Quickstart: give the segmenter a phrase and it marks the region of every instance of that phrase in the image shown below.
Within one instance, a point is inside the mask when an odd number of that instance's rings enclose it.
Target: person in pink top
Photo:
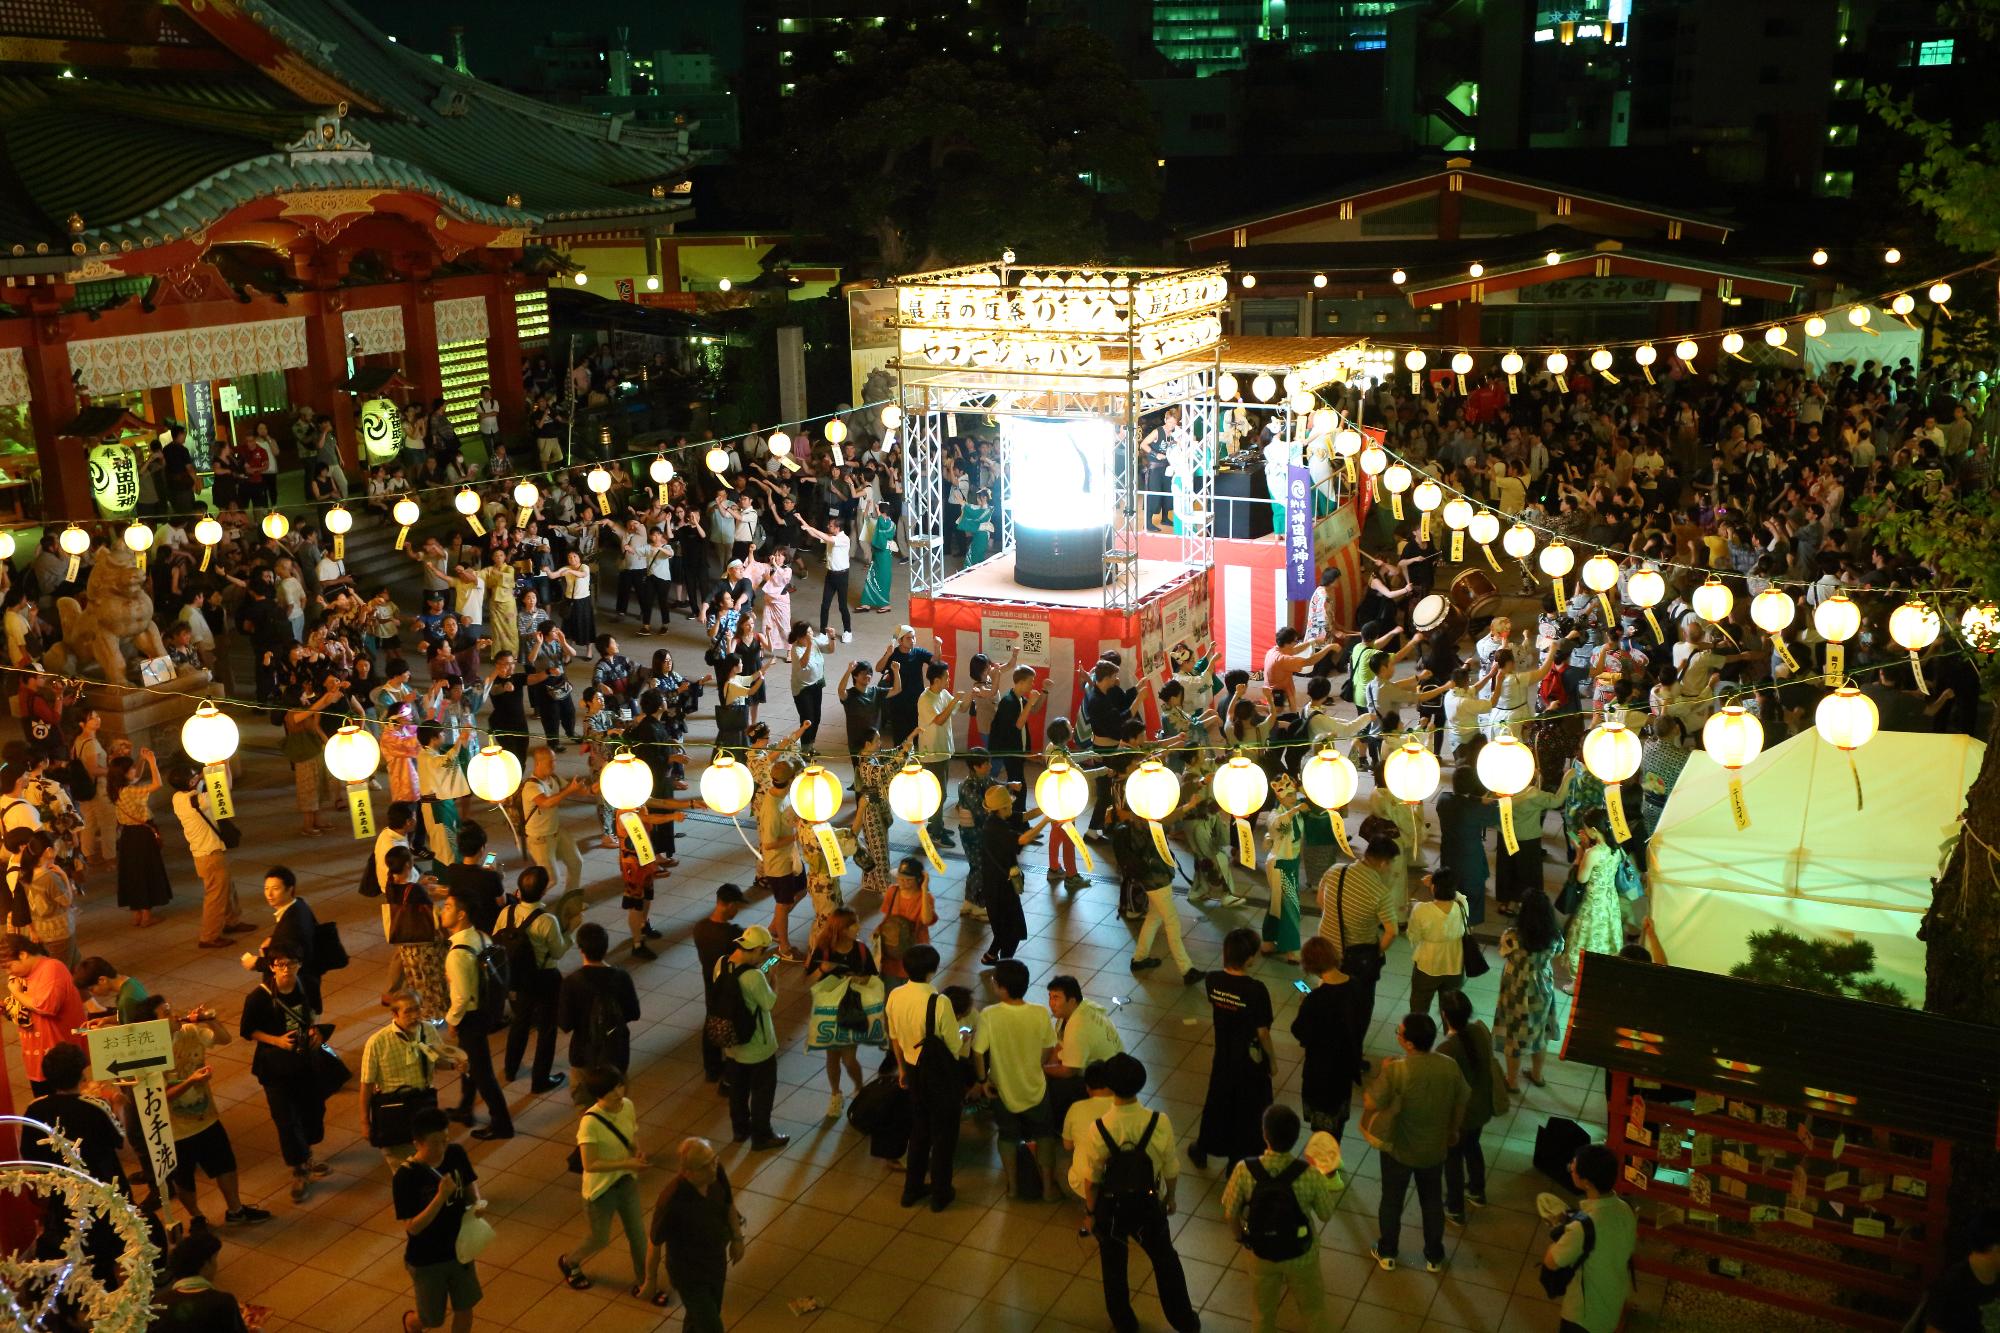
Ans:
[[[43,1060],[50,1050],[65,1043],[83,1046],[76,1033],[86,1018],[84,1004],[66,965],[41,953],[39,945],[19,934],[0,936],[0,963],[4,963],[8,977],[5,1011],[19,1027],[24,1065],[34,1096],[45,1096],[51,1089],[43,1078]]]
[[[421,799],[418,786],[418,756],[421,750],[412,716],[413,708],[406,703],[399,706],[392,720],[383,726],[380,741],[380,750],[388,776],[391,800],[415,802]]]
[[[1263,663],[1263,673],[1267,690],[1273,697],[1282,690],[1290,700],[1293,696],[1293,678],[1297,672],[1309,670],[1339,646],[1345,635],[1337,635],[1322,645],[1301,641],[1300,631],[1290,626],[1282,626],[1277,630],[1273,647],[1267,651]]]

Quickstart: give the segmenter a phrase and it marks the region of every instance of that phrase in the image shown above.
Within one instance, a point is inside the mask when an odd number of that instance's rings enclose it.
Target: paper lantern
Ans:
[[[1314,438],[1330,435],[1337,429],[1339,420],[1338,414],[1331,409],[1317,408],[1311,414],[1309,429]]]
[[[289,533],[291,525],[287,516],[279,511],[274,510],[265,514],[260,525],[265,535],[272,540],[281,540]]]
[[[652,797],[654,789],[654,776],[649,765],[628,750],[621,750],[600,770],[599,788],[602,801],[616,811],[631,811],[643,808]]]
[[[233,718],[221,712],[213,702],[204,701],[183,724],[181,731],[182,747],[188,757],[203,765],[224,763],[236,753],[239,743],[239,729]]]
[[[1899,293],[1893,299],[1890,307],[1893,313],[1900,317],[1906,317],[1913,312],[1915,304],[1915,298],[1908,293]]]
[[[87,532],[75,524],[71,524],[62,531],[58,538],[58,546],[64,553],[74,557],[79,557],[90,550],[91,540]]]
[[[1724,335],[1721,341],[1722,350],[1727,354],[1734,355],[1739,355],[1744,347],[1744,339],[1740,333],[1732,331]]]
[[[1304,418],[1312,413],[1317,403],[1317,399],[1313,394],[1303,391],[1288,396],[1287,407],[1295,417]]]
[[[1324,810],[1340,810],[1352,800],[1358,788],[1358,773],[1353,763],[1331,745],[1317,752],[1301,766],[1300,784],[1309,799]]]
[[[16,552],[17,546],[16,539],[10,531],[0,531],[0,561],[11,560]]]
[[[1829,261],[1829,253],[1823,248],[1817,248],[1811,253],[1810,260],[1816,266],[1823,266]]]
[[[1803,327],[1807,337],[1818,338],[1826,333],[1827,325],[1825,319],[1817,315],[1809,316],[1804,322]]]
[[[1664,644],[1664,636],[1653,610],[1665,597],[1666,583],[1655,565],[1648,563],[1628,576],[1626,583],[1626,598],[1634,605],[1640,608],[1657,643]]]
[[[539,488],[532,480],[522,479],[512,489],[512,498],[515,504],[524,514],[521,521],[525,522],[527,511],[531,510],[540,498]]]
[[[1472,505],[1462,497],[1455,496],[1447,500],[1442,507],[1441,517],[1447,528],[1454,530],[1461,531],[1469,527],[1473,521],[1475,511]]]
[[[1332,443],[1334,453],[1345,458],[1352,458],[1362,451],[1363,438],[1359,431],[1349,428],[1342,428],[1334,432]]]
[[[844,794],[840,779],[821,764],[809,764],[794,780],[789,791],[790,802],[796,814],[809,823],[823,824],[832,819],[840,810]]]
[[[1542,572],[1554,582],[1558,605],[1565,601],[1562,579],[1574,568],[1574,552],[1561,538],[1553,538],[1543,547],[1538,558],[1538,564]]]
[[[1484,268],[1483,263],[1475,261],[1468,266],[1468,275],[1472,278],[1476,279],[1482,277],[1484,273]]]
[[[1771,584],[1751,598],[1749,609],[1752,622],[1767,635],[1778,635],[1791,625],[1796,615],[1796,607],[1792,598],[1778,587]]]
[[[380,761],[380,746],[372,733],[352,723],[340,727],[327,741],[323,752],[326,770],[337,780],[351,784],[365,783],[376,770]]]
[[[942,788],[937,778],[920,762],[911,759],[892,777],[887,788],[887,799],[892,813],[905,822],[923,826],[942,806]]]
[[[608,493],[613,481],[608,470],[601,466],[596,466],[589,470],[585,479],[587,489],[596,497],[596,502],[601,514],[608,515],[610,511]]]
[[[1403,362],[1411,377],[1411,393],[1420,394],[1422,390],[1422,373],[1427,363],[1427,355],[1423,350],[1412,348],[1405,353]]]
[[[1815,710],[1815,725],[1823,739],[1844,751],[1850,752],[1861,747],[1873,738],[1879,726],[1879,713],[1873,702],[1850,683],[1825,696]]]
[[[1518,375],[1524,367],[1525,363],[1522,357],[1516,352],[1510,351],[1502,355],[1501,364],[1502,371],[1511,377]]]
[[[1912,653],[1918,652],[1936,642],[1941,628],[1941,621],[1936,611],[1923,602],[1913,599],[1894,609],[1889,619],[1889,636],[1900,646]]]
[[[1596,348],[1590,355],[1589,363],[1592,369],[1600,374],[1609,371],[1614,363],[1613,355],[1607,348]]]
[[[666,455],[662,454],[655,457],[649,465],[649,478],[658,485],[664,486],[671,482],[675,475],[674,465]]]
[[[1485,548],[1501,536],[1501,525],[1498,516],[1487,510],[1479,510],[1471,518],[1467,526],[1467,532],[1473,541]]]
[[[197,542],[206,547],[213,547],[223,539],[224,531],[219,522],[212,517],[204,517],[195,524],[194,535]]]
[[[1452,357],[1451,367],[1455,375],[1461,377],[1472,372],[1475,363],[1473,358],[1469,353],[1459,352]]]
[[[1418,805],[1437,791],[1440,772],[1439,761],[1418,736],[1410,736],[1384,760],[1384,778],[1391,795],[1411,805]]]
[[[498,745],[489,743],[476,752],[467,765],[466,778],[471,791],[483,800],[497,804],[508,800],[522,785],[522,768],[518,757]]]
[[[1523,523],[1517,522],[1510,526],[1502,538],[1503,550],[1511,557],[1518,560],[1523,560],[1534,551],[1536,540],[1534,530]]]
[[[401,448],[405,437],[405,429],[402,415],[395,403],[388,399],[379,397],[365,401],[359,414],[358,429],[360,439],[367,457],[379,460],[393,458]]]
[[[1248,818],[1262,807],[1268,795],[1268,781],[1262,769],[1240,752],[1217,769],[1211,779],[1211,789],[1219,807],[1232,817],[1237,838],[1238,862],[1248,868],[1255,868],[1255,846]]]
[[[711,447],[704,453],[704,464],[713,473],[720,476],[728,469],[728,455],[721,447]]]
[[[835,418],[828,421],[824,429],[824,435],[827,441],[837,446],[843,443],[849,436],[848,428],[844,421]],[[783,437],[781,432],[775,432],[772,438],[774,454],[778,452],[775,447],[775,441]],[[790,442],[787,437],[785,452],[789,452]]]
[[[1674,351],[1677,358],[1684,362],[1691,364],[1698,352],[1698,345],[1693,339],[1683,339],[1676,344]]]
[[[1562,255],[1557,250],[1551,250],[1545,253],[1545,264],[1548,266],[1556,266],[1562,262]]]
[[[406,497],[397,501],[392,508],[392,517],[394,521],[406,528],[415,524],[421,516],[421,508],[415,500]]]
[[[96,445],[88,453],[88,463],[93,497],[102,512],[108,515],[121,516],[135,510],[139,498],[140,456],[136,449],[120,442]]]
[[[1239,394],[1239,386],[1236,377],[1228,372],[1222,372],[1217,381],[1217,396],[1223,401],[1235,401]]]
[[[1637,771],[1642,757],[1642,746],[1638,737],[1621,721],[1615,720],[1599,724],[1584,737],[1582,756],[1586,769],[1604,784],[1605,808],[1612,835],[1616,843],[1624,844],[1631,836],[1622,803],[1621,784]]]
[[[1127,804],[1134,814],[1149,821],[1161,821],[1172,815],[1180,804],[1181,786],[1179,776],[1157,759],[1147,759],[1126,776],[1124,790]]]
[[[1861,615],[1859,608],[1845,592],[1837,590],[1818,605],[1813,612],[1813,621],[1816,632],[1829,643],[1842,643],[1854,636],[1860,627]]]
[[[1765,330],[1764,339],[1768,345],[1774,348],[1784,348],[1788,341],[1788,333],[1783,326],[1775,325]]]
[[[1390,277],[1392,284],[1400,286],[1407,282],[1407,274],[1405,270],[1398,268],[1391,272]]]
[[[894,403],[883,407],[880,413],[881,424],[885,430],[894,430],[902,423],[904,415],[903,410]]]
[[[1970,645],[1980,652],[1992,652],[2000,643],[2000,606],[1992,602],[1985,602],[1969,606],[1961,616],[1960,627],[1961,633]]]
[[[712,811],[726,817],[733,817],[749,806],[755,794],[755,779],[748,768],[725,751],[718,754],[701,776],[699,790],[704,804]]]
[[[1717,578],[1712,576],[1695,590],[1690,599],[1691,608],[1703,619],[1712,623],[1719,623],[1727,619],[1733,610],[1733,592]]]
[[[1760,720],[1739,705],[1731,704],[1713,714],[1704,725],[1702,734],[1703,748],[1718,765],[1729,771],[1729,795],[1733,818],[1739,830],[1749,828],[1750,821],[1738,774],[1740,769],[1760,755],[1765,741]]]
[[[1371,442],[1359,452],[1356,460],[1361,471],[1372,476],[1381,476],[1389,465],[1389,456],[1385,450]]]
[[[1290,396],[1305,392],[1306,388],[1304,377],[1296,370],[1291,370],[1286,372],[1282,378],[1281,387],[1286,395]]]
[[[1550,353],[1546,359],[1545,365],[1549,373],[1559,378],[1565,375],[1569,366],[1569,359],[1565,353],[1558,351]]]
[[[1584,585],[1593,592],[1604,593],[1618,584],[1619,563],[1608,555],[1600,552],[1589,557],[1584,563],[1580,572],[1580,578]]]
[[[454,496],[453,503],[455,508],[460,514],[469,518],[477,514],[482,506],[478,493],[469,487],[463,487]]]
[[[1241,283],[1245,290],[1254,289],[1257,284],[1257,276],[1253,273],[1246,273],[1242,275]]]
[[[1399,462],[1388,466],[1382,472],[1382,485],[1393,494],[1399,495],[1408,491],[1413,483],[1414,477],[1410,467]]]
[[[1252,395],[1261,402],[1270,402],[1275,395],[1278,387],[1274,378],[1266,372],[1259,372],[1252,381],[1251,388]]]
[[[1847,315],[1848,322],[1854,327],[1859,328],[1865,327],[1870,321],[1871,313],[1868,307],[1860,305],[1856,305],[1849,308]]]
[[[123,531],[122,538],[124,545],[133,552],[143,557],[144,553],[151,549],[155,540],[154,531],[150,525],[142,521],[134,521]]]
[[[1062,823],[1077,818],[1089,805],[1091,782],[1066,757],[1057,756],[1036,780],[1034,791],[1036,802],[1042,813],[1052,821]]]
[[[1895,265],[1901,261],[1902,253],[1898,248],[1892,246],[1885,249],[1883,256],[1883,262],[1888,265]]]
[[[1534,751],[1510,733],[1504,733],[1480,748],[1474,769],[1482,783],[1498,797],[1503,844],[1509,854],[1518,854],[1519,844],[1514,822],[1512,798],[1532,785],[1535,774]]]
[[[1412,492],[1413,501],[1423,517],[1422,528],[1424,536],[1428,538],[1429,528],[1429,516],[1442,505],[1444,497],[1443,489],[1433,480],[1426,478],[1416,484]]]
[[[335,505],[326,512],[323,519],[323,524],[326,530],[337,537],[343,536],[352,530],[354,519],[352,512],[339,505]]]
[[[1658,355],[1657,349],[1651,343],[1642,343],[1634,349],[1634,362],[1644,368],[1648,368],[1656,363]]]
[[[1940,281],[1930,287],[1927,294],[1930,301],[1934,304],[1942,306],[1950,300],[1953,290],[1948,283]]]

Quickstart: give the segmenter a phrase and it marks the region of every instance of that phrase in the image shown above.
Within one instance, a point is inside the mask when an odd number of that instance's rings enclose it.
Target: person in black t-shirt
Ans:
[[[221,1242],[211,1231],[197,1230],[173,1248],[167,1267],[170,1284],[162,1297],[160,1314],[152,1327],[158,1333],[249,1333],[236,1297],[213,1286]]]
[[[662,1267],[669,1285],[681,1295],[687,1333],[721,1333],[724,1327],[721,1315],[727,1266],[741,1261],[746,1251],[742,1217],[733,1206],[733,1190],[708,1140],[692,1136],[682,1141],[678,1149],[679,1172],[660,1194],[650,1225],[647,1276],[638,1295],[649,1301],[659,1289]]]
[[[1261,1117],[1273,1099],[1272,1072],[1275,1057],[1270,1032],[1274,1012],[1265,983],[1246,974],[1262,943],[1256,931],[1238,927],[1223,938],[1223,970],[1208,974],[1205,987],[1212,1009],[1214,1037],[1210,1076],[1198,1138],[1187,1154],[1197,1167],[1205,1167],[1207,1156],[1221,1156],[1231,1170],[1238,1160],[1258,1157],[1262,1148]]]
[[[483,1295],[473,1263],[460,1263],[455,1250],[464,1215],[480,1204],[475,1174],[463,1146],[447,1143],[447,1121],[443,1112],[429,1107],[412,1115],[414,1154],[395,1171],[392,1181],[393,1212],[406,1231],[405,1264],[413,1279],[416,1308],[403,1314],[404,1333],[445,1328],[448,1306],[456,1333],[470,1333],[473,1310]]]
[[[476,823],[467,823],[460,826],[457,843],[461,863],[442,868],[439,878],[444,887],[464,904],[480,932],[489,936],[494,932],[505,893],[504,879],[499,871],[485,864],[489,838],[482,826]]]
[[[1982,1311],[2000,1297],[2000,1211],[1987,1210],[1974,1219],[1968,1237],[1968,1252],[1964,1258],[1947,1267],[1929,1291],[1922,1314],[1923,1333],[1980,1333],[1984,1326]]]
[[[38,1126],[49,1125],[75,1144],[87,1173],[129,1197],[131,1192],[118,1154],[125,1139],[115,1116],[103,1102],[79,1092],[90,1058],[80,1046],[63,1042],[42,1057],[42,1079],[51,1091],[29,1103],[22,1115],[33,1124],[23,1126],[21,1149],[25,1160],[52,1163],[62,1160]],[[50,1195],[43,1205],[43,1220],[35,1251],[37,1259],[60,1259],[72,1228],[69,1209],[59,1195]],[[116,1283],[116,1262],[122,1246],[105,1218],[91,1225],[84,1244],[95,1275],[101,1282]]]
[[[629,1025],[641,1017],[636,989],[629,973],[605,964],[609,946],[609,934],[600,923],[586,922],[577,929],[574,942],[584,962],[561,981],[557,1003],[557,1028],[572,1034],[569,1054],[572,1068],[568,1083],[573,1099],[579,1107],[590,1103],[581,1072],[594,1065],[609,1065],[624,1074],[630,1062]]]
[[[692,925],[690,933],[695,946],[706,993],[711,987],[717,963],[733,951],[740,929],[733,924],[746,901],[742,889],[734,883],[723,883],[716,891],[715,904],[710,914]],[[701,1048],[706,1081],[720,1084],[727,1076],[728,1066],[720,1048],[712,1045],[703,1026]]]

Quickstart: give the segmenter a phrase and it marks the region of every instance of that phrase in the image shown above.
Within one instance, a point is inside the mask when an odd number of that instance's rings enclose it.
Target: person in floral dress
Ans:
[[[1304,837],[1303,798],[1289,778],[1281,777],[1273,788],[1279,802],[1272,815],[1267,836],[1267,876],[1271,897],[1262,926],[1262,953],[1282,955],[1285,962],[1297,963],[1301,940],[1299,886]]]
[[[769,552],[769,565],[761,566],[761,575],[751,575],[762,595],[761,634],[764,642],[770,644],[785,644],[789,642],[792,628],[791,593],[794,576],[785,550],[781,548]]]
[[[1504,1053],[1508,1090],[1518,1092],[1520,1058],[1529,1056],[1529,1081],[1544,1087],[1542,1074],[1546,1047],[1558,1035],[1558,1014],[1554,962],[1563,938],[1547,893],[1538,886],[1523,896],[1515,922],[1501,937],[1500,950],[1503,965],[1496,1008],[1495,1035]]]
[[[908,749],[886,750],[881,733],[870,731],[860,743],[855,782],[857,808],[853,827],[861,849],[867,853],[869,863],[864,870],[861,891],[886,895],[891,883],[891,864],[889,859],[888,832],[891,813],[887,798],[887,784],[899,769]]]

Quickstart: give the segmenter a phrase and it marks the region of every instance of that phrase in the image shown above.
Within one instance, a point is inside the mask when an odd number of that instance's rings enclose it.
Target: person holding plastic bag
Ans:
[[[858,1093],[864,1082],[856,1048],[863,1043],[879,1045],[884,1041],[883,1024],[885,988],[870,950],[859,938],[859,918],[853,909],[843,905],[832,910],[816,934],[806,964],[806,977],[813,995],[813,1011],[807,1039],[808,1049],[824,1049],[830,1093],[826,1119],[837,1120],[844,1107],[841,1078],[843,1066]]]

